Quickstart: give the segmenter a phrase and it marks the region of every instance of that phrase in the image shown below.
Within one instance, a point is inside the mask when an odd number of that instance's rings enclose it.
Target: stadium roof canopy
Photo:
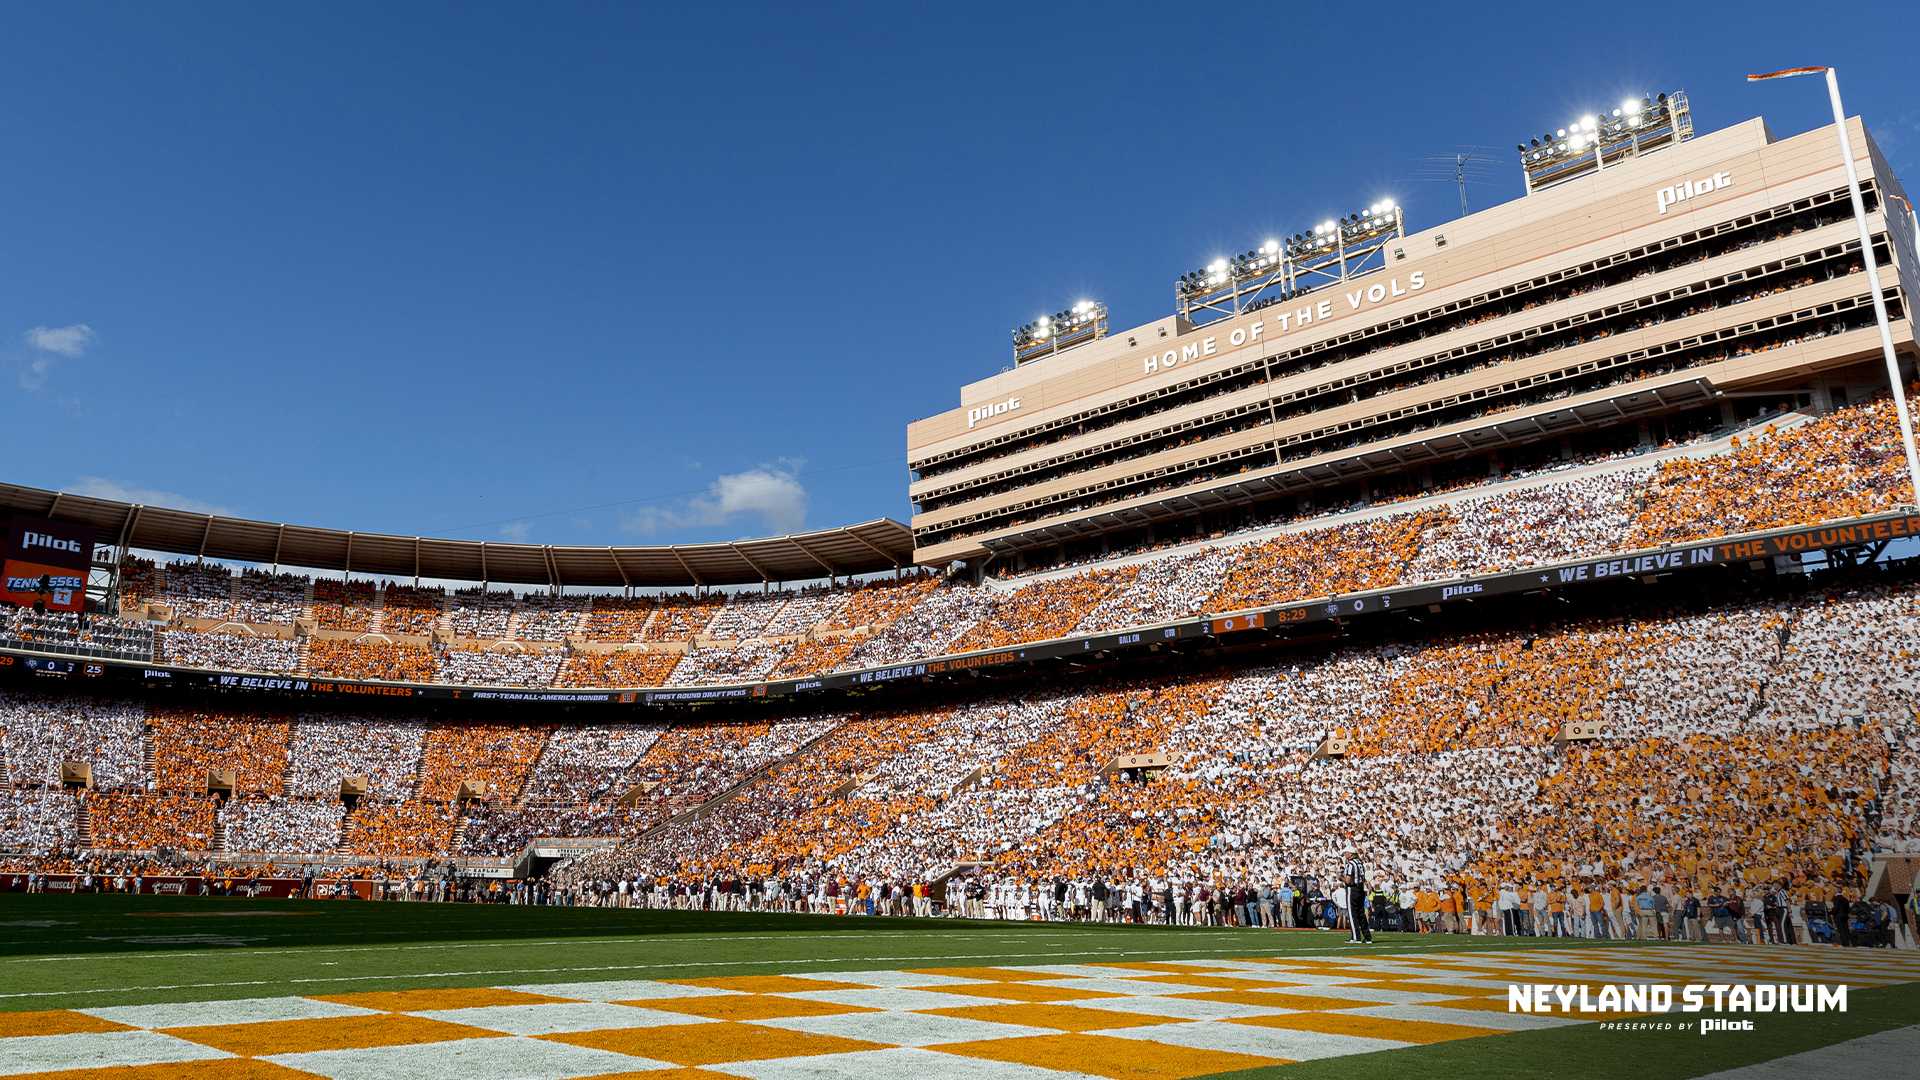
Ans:
[[[450,581],[601,587],[681,587],[806,580],[882,572],[912,565],[912,536],[906,525],[885,518],[835,529],[731,542],[641,547],[546,545],[388,535],[267,522],[137,504],[0,483],[0,509],[92,526],[99,542],[165,553],[368,575],[445,579]]]

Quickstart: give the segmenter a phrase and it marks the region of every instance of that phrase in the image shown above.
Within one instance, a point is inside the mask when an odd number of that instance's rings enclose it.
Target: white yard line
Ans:
[[[1170,955],[1220,955],[1221,948],[1201,949],[1125,949],[1007,953],[802,957],[762,961],[704,961],[526,968],[282,978],[0,993],[0,1000],[193,989],[217,989],[256,986],[299,985],[506,975],[553,974],[588,972],[671,970],[711,967],[800,966],[838,963],[897,962],[946,966],[956,961],[1039,959],[1054,961],[1075,957],[1164,957]],[[1410,951],[1448,950],[1444,944],[1395,946],[1397,956]],[[1288,952],[1284,957],[1340,954],[1345,950],[1332,948]],[[223,952],[208,956],[225,957],[234,954]]]
[[[972,941],[984,940],[1033,942],[1062,939],[1036,933],[930,932],[885,931],[871,932],[849,930],[836,932],[755,935],[735,934],[654,934],[626,937],[602,937],[585,935],[549,940],[460,941],[425,944],[339,947],[319,945],[225,949],[208,955],[231,957],[313,952],[342,953],[459,950],[482,948],[501,948],[644,943],[718,941],[757,941],[805,939],[862,940],[905,938],[957,938]],[[13,964],[97,960],[105,956],[124,958],[177,956],[190,950],[171,949],[146,952],[101,952],[55,956],[6,958],[0,963]],[[1100,933],[1091,931],[1073,935],[1077,938],[1093,937]]]

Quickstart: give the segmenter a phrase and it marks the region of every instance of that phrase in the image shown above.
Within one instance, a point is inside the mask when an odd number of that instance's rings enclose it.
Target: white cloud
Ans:
[[[95,476],[85,476],[66,488],[67,492],[98,498],[222,516],[234,516],[230,510],[222,506],[205,502],[174,492],[124,485],[106,478]]]
[[[37,356],[28,361],[19,371],[18,380],[21,388],[30,391],[36,391],[45,386],[53,366],[52,358],[43,356]]]
[[[525,520],[520,520],[507,523],[501,526],[499,531],[502,538],[515,543],[525,543],[530,533],[531,523]]]
[[[809,496],[797,473],[802,463],[790,458],[716,478],[705,492],[674,506],[641,508],[622,517],[623,524],[629,531],[645,535],[669,529],[718,526],[743,518],[758,521],[757,532],[776,534],[797,532],[804,528]]]
[[[95,340],[95,334],[89,325],[81,323],[60,327],[37,326],[27,331],[24,336],[27,343],[31,348],[71,359],[81,357]]]
[[[73,324],[62,327],[36,326],[22,334],[29,353],[18,372],[18,384],[26,391],[37,391],[46,386],[55,368],[61,361],[80,358],[94,342],[95,334],[87,324]]]

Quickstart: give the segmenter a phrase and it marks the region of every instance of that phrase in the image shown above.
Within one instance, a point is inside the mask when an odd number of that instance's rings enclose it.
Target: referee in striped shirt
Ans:
[[[1350,927],[1350,943],[1372,944],[1372,937],[1367,915],[1366,867],[1355,851],[1350,850],[1344,870],[1344,883],[1347,890]]]

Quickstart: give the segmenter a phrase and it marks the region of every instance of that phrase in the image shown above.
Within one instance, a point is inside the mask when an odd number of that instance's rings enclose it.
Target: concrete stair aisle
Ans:
[[[343,815],[340,831],[340,838],[333,852],[336,856],[350,856],[352,852],[350,840],[354,818],[359,811],[357,807]]]
[[[77,811],[76,822],[76,829],[80,848],[91,848],[93,841],[93,828],[90,808],[86,802],[82,800]]]
[[[463,811],[458,820],[451,839],[449,850],[456,855],[467,852],[472,826],[472,818]]]
[[[634,633],[633,640],[638,642],[647,640],[647,635],[653,622],[659,617],[663,606],[657,601],[648,612],[646,618],[639,629]]]

